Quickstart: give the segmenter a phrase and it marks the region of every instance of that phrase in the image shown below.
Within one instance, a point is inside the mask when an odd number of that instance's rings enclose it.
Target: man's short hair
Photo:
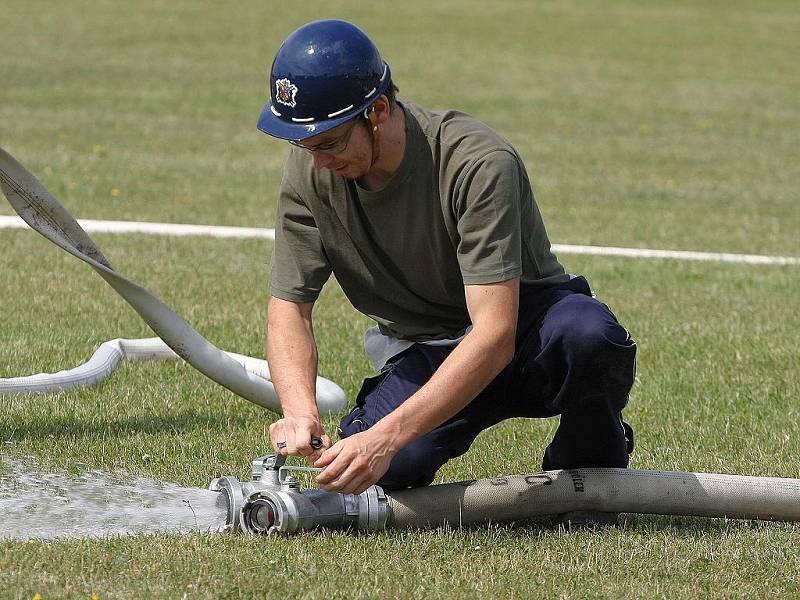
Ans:
[[[393,80],[390,80],[387,88],[384,93],[387,97],[389,101],[391,106],[396,106],[396,95],[399,91],[399,88],[394,84]]]

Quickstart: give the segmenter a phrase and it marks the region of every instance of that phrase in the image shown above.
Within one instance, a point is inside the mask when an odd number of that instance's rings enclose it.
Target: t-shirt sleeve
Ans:
[[[455,212],[459,237],[457,255],[464,283],[469,284],[493,283],[519,277],[522,273],[520,212],[523,193],[522,186],[524,179],[520,172],[521,166],[513,154],[504,150],[498,150],[489,153],[475,161],[467,170],[456,194]]]
[[[271,262],[270,285],[271,295],[284,300],[295,302],[311,302],[316,300],[323,286],[331,274],[331,268],[313,215],[285,176],[280,188],[277,209],[274,245]]]

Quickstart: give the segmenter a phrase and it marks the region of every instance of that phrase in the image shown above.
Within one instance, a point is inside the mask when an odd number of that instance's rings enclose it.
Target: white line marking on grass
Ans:
[[[274,239],[274,229],[224,226],[194,225],[168,223],[92,220],[82,218],[79,222],[88,233],[134,233],[177,236],[210,236],[219,238],[260,239]],[[552,248],[556,253],[643,258],[654,258],[751,264],[780,265],[800,265],[800,257],[758,255],[631,248],[553,244]],[[18,216],[0,216],[0,228],[28,228],[27,224]]]
[[[568,254],[577,254],[647,258],[659,258],[700,261],[709,261],[754,264],[789,265],[800,265],[800,257],[774,256],[727,253],[721,253],[629,248],[553,244],[552,249],[556,252]]]
[[[196,225],[152,222],[107,221],[84,219],[79,219],[78,222],[87,233],[137,233],[157,235],[182,236],[209,236],[221,238],[253,238],[274,239],[274,229],[240,227]],[[29,227],[22,218],[15,216],[0,216],[0,228],[25,228]]]

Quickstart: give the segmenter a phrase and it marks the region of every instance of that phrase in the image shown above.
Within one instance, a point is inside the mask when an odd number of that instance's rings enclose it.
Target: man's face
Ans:
[[[357,117],[329,131],[306,139],[301,143],[291,143],[302,148],[312,154],[315,168],[322,169],[327,169],[343,177],[350,179],[358,179],[367,173],[371,167],[372,147],[372,141],[365,127],[357,121],[362,117]]]

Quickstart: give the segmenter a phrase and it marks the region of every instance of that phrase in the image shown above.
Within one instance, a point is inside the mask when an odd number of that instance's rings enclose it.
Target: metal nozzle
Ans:
[[[259,498],[248,505],[248,510],[242,513],[242,522],[244,530],[254,533],[261,534],[267,534],[271,532],[275,526],[276,516],[275,506],[268,500],[263,498]]]
[[[226,524],[222,531],[236,532],[239,527],[239,517],[242,509],[244,494],[241,484],[237,478],[232,476],[225,476],[213,480],[209,486],[210,490],[219,492],[223,494],[227,503],[227,509]]]
[[[268,534],[274,532],[290,534],[299,531],[319,528],[352,529],[371,531],[384,529],[389,518],[390,509],[387,497],[382,488],[373,485],[360,495],[342,494],[315,489],[302,491],[295,477],[286,474],[294,470],[300,471],[319,470],[306,467],[284,465],[285,457],[278,455],[267,455],[253,460],[252,481],[243,483],[230,475],[213,480],[209,488],[224,493],[228,506],[226,531],[242,530],[252,534]]]

